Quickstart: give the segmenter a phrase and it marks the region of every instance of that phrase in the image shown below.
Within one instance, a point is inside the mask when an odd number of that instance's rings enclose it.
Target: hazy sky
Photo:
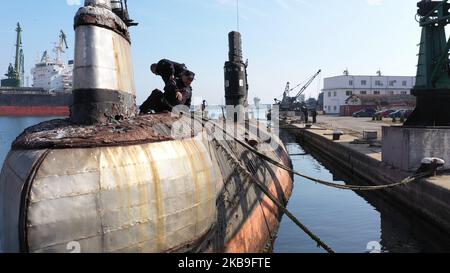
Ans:
[[[295,85],[304,81],[319,69],[323,70],[322,78],[341,74],[346,67],[352,74],[374,74],[380,67],[384,75],[415,75],[420,29],[415,19],[416,0],[240,0],[240,30],[243,36],[244,57],[249,59],[250,100],[257,96],[268,102],[281,95],[288,80]],[[227,58],[227,32],[237,29],[236,16],[236,0],[129,0],[130,16],[141,24],[131,29],[138,103],[142,102],[154,88],[162,88],[162,80],[149,73],[149,65],[164,57],[185,63],[198,75],[194,85],[195,95],[207,99],[210,104],[222,103],[224,94],[223,65]],[[27,75],[35,62],[39,51],[52,48],[61,28],[68,34],[70,48],[64,58],[72,59],[74,42],[73,17],[79,6],[67,4],[78,0],[16,0],[2,2],[2,12],[0,28],[0,71],[3,75],[14,56],[15,24],[20,21],[24,30],[24,45]],[[307,97],[317,95],[321,87],[321,81],[315,81],[307,92]]]

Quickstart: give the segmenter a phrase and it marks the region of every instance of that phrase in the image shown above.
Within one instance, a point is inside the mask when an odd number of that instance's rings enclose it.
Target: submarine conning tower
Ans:
[[[78,124],[92,124],[109,122],[113,120],[121,120],[134,117],[136,112],[136,104],[134,75],[131,54],[131,41],[128,27],[136,25],[129,17],[123,1],[99,0],[85,0],[84,7],[80,8],[75,17],[74,26],[76,38],[73,83],[73,91],[74,101],[71,107],[71,122]]]
[[[228,36],[229,40],[229,60],[225,64],[224,71],[225,69],[225,97],[227,106],[243,106],[243,107],[247,106],[248,92],[247,69],[247,65],[243,62],[242,43],[241,34],[235,31],[231,31]]]

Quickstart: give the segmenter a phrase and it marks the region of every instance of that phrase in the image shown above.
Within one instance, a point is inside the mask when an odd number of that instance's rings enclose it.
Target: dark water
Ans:
[[[289,209],[314,232],[333,248],[336,252],[368,252],[367,247],[370,241],[376,248],[378,243],[384,252],[450,252],[450,242],[449,235],[444,234],[417,216],[411,214],[404,208],[387,200],[385,196],[374,194],[361,196],[353,192],[327,188],[309,182],[297,177],[293,194],[289,204]],[[284,217],[275,246],[275,252],[307,253],[324,252],[286,217]],[[352,183],[339,169],[329,163],[321,163],[313,155],[293,155],[292,159],[295,169],[312,176],[327,180],[331,180]],[[0,166],[10,149],[11,142],[26,128],[37,123],[54,118],[6,118],[0,117]],[[302,154],[306,151],[288,135],[282,135],[290,154]]]
[[[304,224],[337,252],[352,253],[363,253],[380,247],[382,252],[398,253],[435,252],[450,252],[450,235],[439,230],[417,215],[410,213],[408,209],[393,201],[383,193],[366,193],[360,196],[354,192],[328,188],[308,181],[302,178],[296,177],[294,191],[288,207]],[[364,181],[356,181],[360,178],[350,178],[332,162],[328,162],[316,152],[306,152],[306,155],[296,155],[292,156],[294,168],[305,174],[325,180],[353,184],[364,183]],[[284,216],[274,250],[278,253],[323,253],[322,249],[317,248],[315,243],[286,217]],[[289,136],[283,133],[282,138],[291,154],[302,154],[306,151]]]

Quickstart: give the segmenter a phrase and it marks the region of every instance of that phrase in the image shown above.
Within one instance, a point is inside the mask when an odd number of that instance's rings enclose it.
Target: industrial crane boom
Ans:
[[[294,98],[295,98],[296,101],[304,92],[320,74],[323,71],[319,70],[316,74],[314,74],[300,90]],[[290,90],[291,91],[295,90],[296,88],[300,86],[299,84],[298,86],[297,86]]]

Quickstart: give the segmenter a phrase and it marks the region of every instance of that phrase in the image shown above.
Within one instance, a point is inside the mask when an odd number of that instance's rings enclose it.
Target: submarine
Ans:
[[[255,184],[256,180],[285,206],[292,194],[293,180],[290,173],[265,161],[241,143],[246,143],[266,156],[287,166],[292,166],[287,150],[274,132],[258,130],[258,123],[249,119],[245,111],[248,93],[247,67],[242,58],[242,37],[237,31],[229,34],[229,58],[225,65],[225,96],[227,104],[227,120],[208,120],[181,112],[138,115],[137,109],[129,27],[137,25],[129,18],[126,2],[109,0],[85,0],[84,6],[79,9],[74,19],[75,39],[75,52],[73,86],[73,102],[70,109],[70,118],[43,122],[27,129],[13,142],[0,174],[0,250],[9,253],[67,253],[75,243],[83,253],[258,253],[271,251],[284,212]]]

